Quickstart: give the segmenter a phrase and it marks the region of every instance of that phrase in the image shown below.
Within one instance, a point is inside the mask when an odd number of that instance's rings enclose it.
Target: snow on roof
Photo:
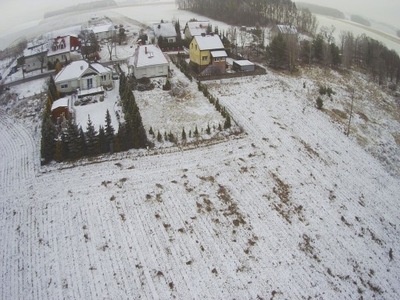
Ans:
[[[63,98],[57,100],[53,102],[51,109],[51,111],[55,110],[56,108],[63,107],[69,107],[69,98],[67,97]]]
[[[82,26],[80,25],[75,25],[77,26],[72,26],[64,28],[59,30],[55,30],[47,33],[44,35],[46,39],[51,40],[57,37],[62,36],[67,36],[69,35],[78,36],[82,29]]]
[[[48,56],[52,56],[68,52],[72,51],[71,50],[71,36],[61,36],[63,37],[58,37],[50,41],[49,47]]]
[[[106,24],[104,25],[100,25],[94,26],[90,28],[93,32],[93,33],[97,34],[96,33],[108,32],[113,31],[113,25],[111,24]]]
[[[24,57],[28,57],[40,54],[48,51],[48,44],[32,45],[33,44],[29,45],[27,49],[25,49],[23,55]]]
[[[158,23],[153,25],[153,29],[156,37],[161,37],[159,36],[166,37],[175,37],[177,36],[174,24],[170,23]]]
[[[100,74],[108,73],[111,72],[111,69],[107,67],[105,67],[102,65],[98,63],[92,63],[90,66],[96,71]]]
[[[207,35],[205,36],[196,36],[194,37],[198,45],[200,50],[205,50],[220,49],[224,49],[223,43],[222,42],[218,35]]]
[[[202,34],[207,32],[207,30],[209,23],[208,21],[194,21],[192,22],[188,22],[187,25],[188,29],[191,36],[199,36]]]
[[[79,60],[81,61],[76,61],[66,66],[57,74],[55,78],[55,82],[60,82],[67,81],[73,79],[79,78],[88,68],[89,67],[89,63],[83,60]]]
[[[137,48],[134,55],[133,60],[133,64],[136,68],[154,65],[161,65],[168,64],[168,62],[162,51],[156,46],[154,45],[142,45]]]
[[[227,51],[221,50],[217,51],[211,51],[211,53],[212,57],[216,58],[221,57],[226,57],[228,56],[226,52]]]
[[[283,34],[296,34],[298,33],[296,27],[292,25],[276,25],[279,31]]]
[[[248,60],[235,60],[234,63],[240,66],[252,66],[255,64],[253,63]]]

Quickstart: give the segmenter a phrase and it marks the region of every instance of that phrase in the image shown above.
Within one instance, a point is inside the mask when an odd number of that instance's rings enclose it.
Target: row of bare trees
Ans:
[[[317,27],[317,23],[316,19],[309,10],[305,9],[299,10],[291,0],[204,0],[176,0],[179,9],[189,10],[208,17],[226,22],[230,24],[239,25],[255,26],[257,24],[264,26],[279,23],[296,25],[301,32],[314,33]]]

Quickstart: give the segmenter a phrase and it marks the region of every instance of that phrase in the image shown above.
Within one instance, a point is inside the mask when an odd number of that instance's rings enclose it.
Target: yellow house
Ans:
[[[208,74],[225,73],[226,69],[226,59],[228,55],[225,50],[221,40],[218,35],[203,35],[199,36],[194,36],[191,42],[189,47],[190,63],[199,73]]]

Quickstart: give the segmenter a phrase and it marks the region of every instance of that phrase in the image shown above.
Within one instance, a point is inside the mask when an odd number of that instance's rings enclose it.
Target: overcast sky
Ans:
[[[0,35],[4,33],[11,26],[15,26],[22,23],[40,19],[43,17],[44,12],[61,8],[79,3],[88,2],[92,2],[88,0],[8,0],[0,0]],[[400,0],[300,0],[304,2],[312,3],[336,8],[346,13],[350,13],[357,14],[393,25],[400,29]],[[117,0],[117,2],[121,2],[125,0]]]

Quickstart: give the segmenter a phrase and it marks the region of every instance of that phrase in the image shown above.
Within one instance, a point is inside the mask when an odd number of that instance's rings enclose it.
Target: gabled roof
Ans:
[[[72,49],[71,42],[71,36],[70,35],[66,36],[58,37],[50,41],[48,49],[49,49],[48,54],[48,56],[52,56],[60,54],[77,50],[78,49]]]
[[[202,34],[207,32],[207,30],[209,23],[208,21],[194,21],[186,23],[186,26],[188,29],[191,36],[199,36]]]
[[[69,107],[70,105],[69,98],[67,97],[59,99],[55,101],[54,101],[52,105],[51,110],[52,111],[57,108],[62,107]]]
[[[46,43],[42,43],[44,44],[32,45],[32,44],[28,46],[28,48],[24,50],[23,56],[26,58],[27,57],[29,57],[37,55],[44,53],[48,51],[48,46]]]
[[[102,24],[104,25],[99,25],[90,27],[89,29],[93,31],[93,33],[97,34],[98,33],[107,32],[111,32],[115,29],[114,28],[112,24]]]
[[[168,61],[163,52],[157,46],[153,45],[142,45],[137,48],[134,55],[130,60],[130,64],[137,68],[155,65],[161,65],[168,64]]]
[[[212,57],[217,58],[224,57],[228,57],[228,56],[225,50],[219,50],[217,51],[211,51],[211,53]]]
[[[54,79],[56,83],[68,81],[80,78],[89,69],[98,74],[103,74],[111,71],[110,69],[103,66],[101,64],[95,63],[91,65],[86,61],[82,60],[78,61],[76,61],[66,66],[56,75]]]
[[[175,27],[172,23],[158,23],[153,25],[153,29],[156,37],[161,37],[159,36],[166,37],[175,37],[177,36],[176,32]]]
[[[223,43],[218,35],[208,35],[204,36],[195,36],[194,38],[196,41],[198,45],[200,50],[215,50],[224,49]]]
[[[297,33],[297,28],[295,26],[291,25],[276,25],[277,28],[280,33],[285,34],[297,34],[298,32]]]

